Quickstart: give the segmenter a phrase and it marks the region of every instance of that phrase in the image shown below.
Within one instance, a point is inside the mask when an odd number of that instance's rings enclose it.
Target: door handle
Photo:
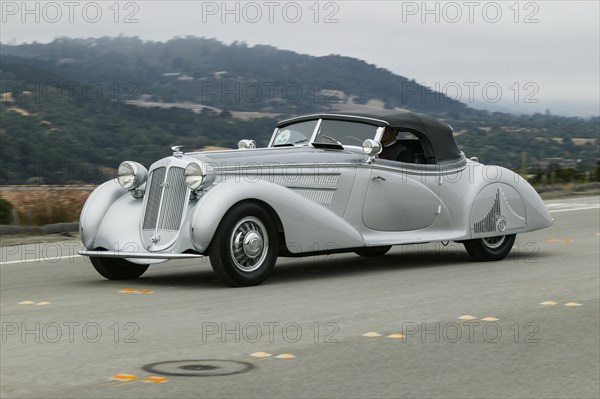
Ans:
[[[386,181],[386,179],[384,177],[380,176],[376,176],[371,179],[374,181]]]

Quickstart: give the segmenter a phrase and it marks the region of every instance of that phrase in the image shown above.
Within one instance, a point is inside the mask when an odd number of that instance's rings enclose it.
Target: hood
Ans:
[[[330,163],[341,164],[356,164],[366,160],[366,156],[360,149],[346,149],[342,150],[332,149],[318,149],[311,146],[304,147],[290,147],[219,151],[196,153],[187,153],[185,158],[193,158],[201,161],[214,167],[232,167],[264,165],[315,164]]]

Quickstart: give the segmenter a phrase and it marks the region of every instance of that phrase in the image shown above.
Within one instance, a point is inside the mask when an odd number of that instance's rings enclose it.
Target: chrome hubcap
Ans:
[[[262,264],[267,256],[268,248],[268,237],[266,229],[262,223],[258,218],[249,216],[244,218],[237,223],[233,230],[230,240],[230,253],[235,266],[240,270],[244,272],[251,272],[258,269]]]
[[[494,249],[500,247],[504,242],[506,238],[506,236],[500,236],[498,237],[493,237],[483,238],[482,240],[485,246],[489,248]]]
[[[261,236],[255,231],[249,231],[244,238],[244,242],[243,247],[245,255],[250,258],[256,258],[260,253],[262,249],[263,245],[263,241]]]

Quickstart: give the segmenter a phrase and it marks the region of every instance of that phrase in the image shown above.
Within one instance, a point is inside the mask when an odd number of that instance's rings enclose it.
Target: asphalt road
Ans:
[[[294,259],[280,259],[272,276],[260,287],[232,289],[217,280],[207,261],[179,261],[153,266],[141,279],[125,283],[102,280],[85,258],[71,256],[79,246],[74,241],[1,247],[0,304],[2,330],[0,380],[2,397],[67,398],[237,397],[241,398],[364,397],[459,397],[598,398],[600,387],[599,267],[600,213],[598,196],[548,201],[556,225],[548,229],[518,236],[511,255],[499,263],[473,263],[459,244],[396,247],[386,257],[366,260],[350,254]]]

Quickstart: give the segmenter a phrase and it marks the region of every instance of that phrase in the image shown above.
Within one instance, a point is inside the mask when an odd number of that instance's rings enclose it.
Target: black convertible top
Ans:
[[[440,162],[454,160],[460,157],[460,151],[454,139],[451,126],[429,116],[424,114],[408,112],[400,113],[361,113],[350,112],[346,113],[323,113],[300,116],[280,121],[276,127],[283,127],[290,124],[308,120],[321,119],[347,120],[371,124],[377,126],[389,126],[395,128],[405,129],[416,133],[427,140],[433,151],[436,162]]]

